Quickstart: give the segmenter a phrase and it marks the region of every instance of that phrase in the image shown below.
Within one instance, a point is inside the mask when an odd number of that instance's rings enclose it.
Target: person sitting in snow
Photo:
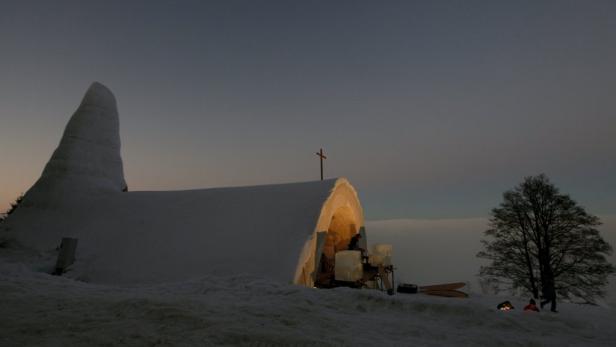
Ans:
[[[524,311],[532,311],[539,312],[539,310],[534,299],[531,298],[528,304],[524,307]]]
[[[514,309],[514,307],[509,301],[505,301],[497,305],[497,309],[503,311],[508,311]]]

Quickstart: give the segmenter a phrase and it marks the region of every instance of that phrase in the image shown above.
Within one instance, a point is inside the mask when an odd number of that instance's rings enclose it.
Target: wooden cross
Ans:
[[[321,148],[319,152],[315,153],[320,157],[320,166],[321,180],[323,180],[323,159],[327,159],[327,158],[323,153],[323,149]]]

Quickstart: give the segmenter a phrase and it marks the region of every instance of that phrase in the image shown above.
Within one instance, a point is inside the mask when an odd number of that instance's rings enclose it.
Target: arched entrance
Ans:
[[[336,179],[335,184],[322,206],[313,232],[310,237],[305,243],[299,258],[294,279],[294,283],[307,286],[322,286],[325,280],[320,280],[319,277],[334,276],[335,253],[347,249],[352,236],[360,231],[364,226],[363,211],[355,189],[345,178]]]
[[[321,256],[320,263],[315,280],[315,287],[328,287],[333,280],[335,265],[335,253],[347,249],[351,238],[359,231],[359,227],[355,224],[357,219],[352,209],[346,205],[337,209],[332,216],[323,247],[323,252]]]

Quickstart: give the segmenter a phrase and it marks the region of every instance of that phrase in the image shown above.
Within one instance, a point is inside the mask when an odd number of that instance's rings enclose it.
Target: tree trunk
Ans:
[[[529,275],[529,279],[531,287],[532,294],[534,298],[534,299],[538,299],[539,295],[536,278],[535,277],[534,270],[532,265],[532,261],[530,256],[530,252],[528,248],[528,244],[526,238],[524,234],[525,250],[524,248],[526,261]]]
[[[556,312],[556,297],[555,282],[552,269],[551,270],[551,265],[548,263],[546,266],[546,279],[548,283],[548,285],[547,292],[551,301],[551,306],[550,310],[553,312]]]
[[[547,248],[541,252],[539,257],[541,274],[542,292],[544,300],[541,303],[541,307],[542,307],[549,302],[550,304],[550,309],[552,312],[556,312],[556,297],[555,282],[554,273],[552,267],[550,263],[550,255],[549,248],[545,247]]]

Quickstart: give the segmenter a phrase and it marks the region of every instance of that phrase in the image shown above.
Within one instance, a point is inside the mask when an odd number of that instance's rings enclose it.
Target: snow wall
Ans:
[[[98,283],[132,284],[166,282],[210,275],[246,274],[309,286],[313,286],[317,232],[324,231],[336,236],[338,247],[344,247],[350,238],[364,224],[363,213],[356,191],[345,178],[301,183],[179,191],[141,192],[120,192],[125,185],[120,154],[119,125],[115,99],[107,88],[95,82],[87,92],[82,103],[69,122],[59,145],[43,172],[42,176],[26,194],[22,205],[8,218],[3,227],[10,232],[19,244],[43,252],[52,252],[59,244],[62,237],[74,237],[79,239],[75,264],[67,276]]]

